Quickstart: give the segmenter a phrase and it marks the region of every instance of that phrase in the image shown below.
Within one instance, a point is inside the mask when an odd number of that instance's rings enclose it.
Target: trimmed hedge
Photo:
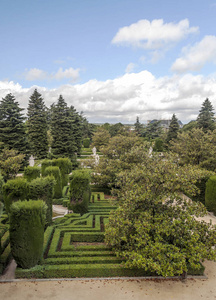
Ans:
[[[36,200],[40,199],[44,201],[46,203],[47,207],[46,220],[48,226],[52,223],[52,214],[53,212],[52,207],[53,201],[52,203],[53,194],[54,190],[55,180],[53,176],[48,176],[46,177],[36,178],[29,183],[29,199]]]
[[[61,175],[59,167],[55,166],[50,166],[46,168],[44,172],[44,176],[53,176],[55,178],[54,193],[53,198],[60,199],[58,198],[62,198],[62,184]]]
[[[75,170],[77,171],[73,171],[72,175],[70,177],[70,182],[69,197],[70,201],[68,205],[68,209],[73,210],[73,212],[83,214],[87,212],[88,212],[88,206],[90,199],[91,195],[90,184],[90,175],[88,170]]]
[[[24,178],[29,182],[39,177],[40,177],[41,168],[37,166],[27,166],[24,170]]]
[[[22,178],[15,178],[17,179],[12,179],[7,181],[3,186],[3,193],[5,205],[6,212],[9,213],[10,211],[10,207],[13,202],[20,200],[24,200],[28,198],[29,189],[29,185],[26,179]]]
[[[46,159],[42,161],[41,166],[41,172],[42,176],[46,176],[45,173],[45,169],[50,166],[52,166],[52,160],[51,160]]]
[[[84,138],[83,141],[83,147],[85,148],[89,148],[90,144],[91,143],[90,138]]]
[[[70,159],[68,158],[59,158],[57,159],[53,159],[52,161],[52,165],[55,166],[59,167],[61,173],[62,183],[62,187],[67,186],[69,181],[69,175],[68,175],[72,170],[72,163]]]
[[[213,212],[216,216],[216,176],[211,176],[208,180],[206,184],[205,200],[205,204],[208,210],[208,211]]]
[[[10,210],[10,241],[12,254],[18,266],[25,269],[31,268],[39,262],[42,257],[43,252],[44,232],[45,220],[47,205],[41,200],[35,201],[31,200],[29,201],[19,201],[12,204]]]

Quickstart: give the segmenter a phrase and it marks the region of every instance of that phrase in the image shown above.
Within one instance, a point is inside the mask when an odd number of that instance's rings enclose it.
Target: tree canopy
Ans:
[[[197,221],[196,217],[202,216],[207,213],[205,208],[201,203],[189,201],[182,196],[182,192],[193,194],[197,189],[195,185],[196,181],[203,176],[205,176],[207,171],[201,171],[199,168],[190,166],[184,167],[179,166],[175,157],[168,155],[162,159],[158,156],[149,157],[148,152],[143,153],[143,149],[138,147],[133,150],[133,154],[142,158],[138,166],[138,164],[131,169],[118,174],[118,183],[120,187],[119,198],[120,205],[118,209],[113,212],[106,227],[105,240],[114,250],[117,255],[126,259],[126,266],[133,267],[143,268],[159,275],[166,276],[180,275],[187,272],[189,268],[200,269],[200,261],[206,259],[216,260],[216,253],[213,247],[216,242],[216,228],[206,223]]]
[[[167,143],[168,143],[172,140],[177,138],[177,135],[180,127],[178,121],[178,119],[177,119],[175,114],[173,114],[169,127],[167,134],[167,138],[166,139]]]

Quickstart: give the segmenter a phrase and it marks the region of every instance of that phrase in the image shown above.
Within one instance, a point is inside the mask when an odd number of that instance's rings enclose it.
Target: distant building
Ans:
[[[147,123],[148,124],[160,121],[160,123],[161,127],[162,127],[166,130],[170,129],[169,128],[169,124],[170,126],[171,119],[169,120],[160,120],[155,119],[151,120],[148,120]],[[178,121],[180,128],[184,127],[183,126],[183,123],[179,120]]]

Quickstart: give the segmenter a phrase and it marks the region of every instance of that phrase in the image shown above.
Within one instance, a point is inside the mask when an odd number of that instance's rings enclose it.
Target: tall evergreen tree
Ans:
[[[30,147],[31,154],[32,154],[38,158],[44,158],[47,156],[48,150],[48,143],[47,132],[48,128],[47,123],[47,117],[46,108],[42,97],[40,93],[39,93],[36,88],[30,98],[28,107],[27,112],[28,120],[27,124],[28,132],[28,136]]]
[[[177,137],[178,132],[180,127],[178,121],[178,120],[175,115],[176,114],[173,114],[169,127],[167,135],[167,139],[166,140],[168,144],[170,141],[171,140],[178,138]]]
[[[201,111],[200,109],[199,113],[200,112],[197,118],[197,123],[199,128],[202,128],[204,132],[207,132],[209,130],[214,130],[215,128],[215,121],[213,109],[214,111],[214,109],[211,103],[208,98],[202,103]]]
[[[136,133],[140,136],[142,132],[143,127],[139,120],[139,117],[137,116],[135,124],[134,123]]]
[[[25,126],[24,122],[25,118],[22,113],[24,109],[19,107],[19,103],[15,99],[15,97],[11,94],[7,94],[5,98],[2,98],[0,105],[0,142],[4,144],[2,145],[10,150],[12,149],[16,150],[20,153],[27,155],[28,150],[27,143],[27,136],[25,130]]]
[[[51,108],[51,133],[53,138],[52,145],[52,152],[55,156],[68,157],[73,160],[75,153],[81,150],[81,142],[82,134],[80,126],[81,126],[81,121],[76,111],[72,105],[69,109],[66,103],[62,96],[60,94],[57,104],[53,104]]]

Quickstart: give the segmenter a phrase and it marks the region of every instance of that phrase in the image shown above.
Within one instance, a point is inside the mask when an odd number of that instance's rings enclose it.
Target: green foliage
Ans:
[[[84,148],[89,148],[90,144],[91,143],[90,138],[87,138],[83,139],[83,144]]]
[[[92,142],[91,147],[96,147],[97,151],[101,151],[101,150],[104,146],[108,145],[110,137],[110,136],[109,132],[105,129],[101,127],[100,126],[94,134],[92,138]]]
[[[208,210],[212,212],[216,215],[216,176],[211,176],[208,180],[206,184],[205,202],[205,204]]]
[[[157,138],[160,138],[162,134],[162,131],[161,122],[156,120],[152,120],[152,121],[148,123],[146,127],[144,129],[142,133],[142,136],[146,138],[144,139],[151,141]]]
[[[0,154],[0,165],[1,173],[3,176],[5,181],[9,179],[15,178],[24,160],[25,155],[23,154],[18,154],[18,151],[17,151],[13,149],[9,150],[7,149],[3,149],[3,150]]]
[[[70,203],[68,204],[68,208],[72,210],[74,211],[72,212],[84,214],[88,211],[88,206],[91,194],[90,185],[90,175],[88,171],[86,170],[75,170],[77,171],[73,171],[72,175],[70,177],[70,184],[69,195]]]
[[[53,104],[51,108],[51,133],[53,138],[52,143],[52,152],[55,157],[68,157],[73,161],[76,153],[80,154],[81,150],[82,142],[82,121],[80,115],[76,111],[73,106],[68,107],[65,101],[60,94],[57,104]]]
[[[31,181],[34,179],[38,178],[39,177],[40,177],[41,168],[37,166],[27,166],[24,170],[24,178],[26,178],[26,180],[30,182]]]
[[[189,129],[189,131],[193,129],[193,128],[197,128],[197,121],[190,121],[190,122],[184,125],[183,128],[180,129],[181,133],[183,131],[188,131]]]
[[[70,159],[68,158],[59,158],[57,159],[53,159],[52,162],[52,166],[58,166],[60,170],[61,174],[62,181],[62,185],[63,187],[67,185],[68,185],[69,177],[69,175],[68,175],[72,170],[72,164]]]
[[[24,200],[28,198],[29,189],[29,185],[26,179],[22,178],[15,178],[17,179],[12,179],[7,181],[3,186],[3,198],[4,196],[5,207],[8,214],[10,211],[10,207],[13,202],[20,200]]]
[[[53,198],[60,199],[58,198],[62,198],[62,184],[61,173],[59,167],[55,166],[50,166],[45,169],[44,174],[46,176],[53,176],[55,178],[54,193]]]
[[[216,253],[213,247],[216,242],[216,227],[206,223],[198,221],[195,217],[204,216],[207,212],[205,208],[201,203],[188,200],[181,196],[184,193],[194,194],[198,191],[195,184],[197,180],[206,176],[207,172],[191,166],[179,167],[175,157],[167,154],[162,158],[155,156],[150,157],[145,153],[137,166],[128,171],[123,172],[118,176],[120,189],[119,196],[120,207],[112,213],[106,228],[105,239],[109,246],[112,246],[118,256],[126,258],[126,266],[132,268],[142,268],[151,272],[164,276],[172,276],[187,273],[189,268],[196,270],[200,268],[199,262],[205,259],[216,260]],[[134,150],[140,158],[139,152],[142,150],[138,148]]]
[[[190,131],[187,131],[179,133],[176,140],[170,142],[170,148],[173,152],[178,154],[180,159],[180,164],[185,164],[198,165],[203,168],[214,171],[216,168],[216,159],[215,161],[216,153],[216,131],[209,131],[206,133],[201,129],[195,128]]]
[[[39,159],[44,158],[47,156],[48,150],[48,141],[47,132],[48,128],[47,123],[47,119],[46,108],[42,97],[40,93],[39,93],[36,88],[30,98],[27,110],[28,122],[27,120],[28,137],[30,148],[31,154],[32,154]]]
[[[43,251],[44,231],[46,211],[46,205],[42,200],[34,201],[19,201],[11,205],[10,218],[10,238],[11,248],[12,254],[17,264],[22,268],[27,269],[37,265],[42,257]]]
[[[3,190],[2,187],[3,189],[4,179],[3,177],[0,172],[0,202],[3,202]]]
[[[177,137],[180,126],[179,125],[178,120],[175,115],[176,114],[173,114],[169,127],[167,135],[166,142],[168,143],[172,140],[176,139]]]
[[[43,200],[46,204],[47,205],[46,220],[47,225],[50,225],[52,222],[52,202],[54,190],[55,181],[54,177],[48,176],[46,177],[36,178],[29,183],[29,199],[36,200],[41,199],[39,200]]]
[[[112,137],[122,133],[122,131],[123,133],[125,129],[123,124],[119,122],[119,123],[114,124],[109,126],[108,128],[107,126],[107,129],[109,132],[111,136]],[[104,129],[106,129],[105,125],[104,127],[103,125]]]
[[[156,138],[154,144],[153,151],[158,152],[162,152],[164,149],[164,141],[160,138]]]
[[[19,103],[15,101],[15,97],[11,94],[7,94],[5,98],[3,98],[0,104],[0,142],[2,142],[6,148],[15,150],[19,153],[26,155],[28,151],[27,136],[25,131],[25,127],[24,122],[25,118],[22,113],[24,109],[19,107]]]
[[[134,125],[135,126],[135,130],[138,136],[141,136],[143,131],[143,125],[140,123],[139,118],[137,115],[136,121]]]
[[[214,130],[215,128],[214,112],[213,111],[214,109],[211,103],[208,98],[202,103],[202,106],[199,114],[197,118],[197,123],[198,127],[202,129],[205,133],[206,132],[209,130]]]
[[[52,160],[50,160],[46,159],[42,161],[41,164],[41,172],[42,176],[45,176],[45,169],[50,166],[52,166]]]

